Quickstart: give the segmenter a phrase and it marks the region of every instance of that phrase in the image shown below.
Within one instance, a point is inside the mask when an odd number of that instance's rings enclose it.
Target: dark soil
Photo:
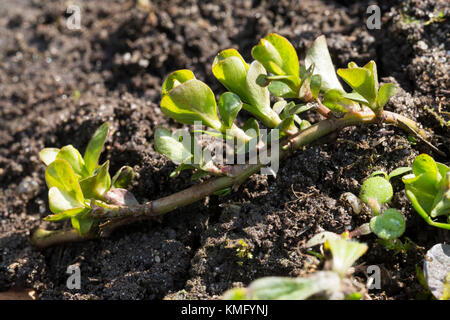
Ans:
[[[131,191],[143,202],[176,192],[192,184],[188,172],[170,180],[174,165],[153,150],[153,133],[157,124],[175,128],[176,124],[161,114],[159,107],[160,85],[169,72],[179,68],[190,68],[219,94],[223,89],[209,70],[216,52],[234,46],[249,60],[251,47],[269,32],[277,32],[287,37],[301,54],[316,36],[325,33],[336,67],[345,66],[351,59],[360,64],[376,60],[382,80],[398,83],[401,89],[386,108],[418,120],[433,134],[433,143],[450,155],[448,117],[442,111],[449,111],[449,6],[446,0],[378,1],[382,12],[381,30],[368,30],[365,23],[369,1],[199,1],[195,0],[151,1],[151,8],[138,7],[132,0],[98,1],[80,1],[82,30],[73,32],[66,27],[66,1],[4,0],[0,2],[0,292],[15,288],[34,289],[38,299],[107,299],[216,298],[227,289],[267,275],[295,276],[311,272],[320,266],[318,260],[305,253],[301,245],[321,229],[342,233],[368,221],[369,215],[356,215],[339,197],[348,191],[358,194],[360,183],[375,169],[391,170],[399,165],[409,165],[416,155],[425,151],[448,165],[450,159],[437,156],[424,144],[412,144],[404,133],[391,127],[375,126],[346,129],[335,138],[297,153],[283,163],[276,178],[255,175],[236,192],[223,198],[214,196],[166,215],[161,222],[145,221],[117,230],[110,238],[50,248],[40,252],[30,247],[29,236],[39,225],[54,229],[62,225],[43,223],[42,218],[48,214],[47,190],[44,180],[44,165],[38,160],[38,152],[45,146],[73,145],[83,151],[91,135],[102,122],[109,121],[114,129],[101,159],[110,159],[113,172],[124,165],[132,165],[138,174]],[[422,264],[424,251],[439,242],[450,242],[449,233],[426,225],[410,206],[397,182],[398,192],[392,204],[407,216],[407,236],[420,246],[404,254],[394,255],[378,244],[374,235],[361,239],[370,245],[363,262],[381,266],[385,274],[382,289],[369,292],[373,299],[417,299],[423,290],[415,275],[415,266]],[[80,290],[67,290],[67,266],[77,264],[81,267],[82,285]],[[251,248],[254,258],[239,265],[232,242],[242,238]],[[444,13],[445,21],[429,21],[440,12]]]

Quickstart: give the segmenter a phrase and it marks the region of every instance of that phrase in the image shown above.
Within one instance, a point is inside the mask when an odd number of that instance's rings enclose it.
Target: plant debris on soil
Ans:
[[[36,299],[216,299],[230,287],[247,285],[261,276],[298,276],[314,271],[321,262],[301,249],[304,243],[320,230],[343,232],[369,221],[369,215],[353,213],[351,207],[339,198],[345,192],[359,193],[361,182],[376,170],[390,171],[396,167],[410,165],[415,156],[422,152],[433,154],[436,160],[448,164],[450,159],[434,154],[432,150],[393,127],[378,125],[345,129],[336,136],[298,152],[281,164],[277,178],[254,174],[237,192],[224,197],[213,196],[165,215],[161,220],[144,221],[119,229],[110,238],[57,246],[39,252],[30,245],[29,236],[39,225],[53,230],[65,226],[41,220],[49,213],[43,165],[37,154],[44,147],[58,147],[70,144],[83,152],[96,127],[107,120],[113,128],[100,161],[111,160],[111,173],[125,165],[132,166],[138,174],[131,190],[140,202],[156,199],[183,189],[193,184],[187,171],[172,180],[169,176],[176,166],[153,149],[153,131],[159,124],[174,129],[177,125],[161,113],[159,106],[161,84],[168,72],[187,67],[217,92],[224,91],[210,70],[214,56],[221,50],[232,47],[238,49],[249,61],[251,47],[271,31],[287,37],[295,46],[300,57],[317,36],[325,34],[336,67],[344,67],[350,60],[362,65],[372,59],[376,61],[381,81],[397,83],[401,88],[386,108],[417,120],[432,134],[432,143],[450,155],[449,115],[449,2],[436,0],[378,1],[381,11],[381,30],[368,30],[366,25],[368,1],[252,1],[184,0],[143,2],[128,0],[100,1],[77,1],[81,9],[81,30],[69,30],[66,25],[66,1],[21,0],[0,2],[0,292],[33,291]],[[448,231],[430,227],[417,215],[407,200],[400,181],[393,182],[397,192],[391,207],[401,209],[407,220],[405,236],[418,245],[407,252],[395,255],[377,243],[374,234],[360,238],[370,246],[364,258],[365,265],[378,265],[383,272],[381,289],[369,291],[372,299],[418,299],[425,291],[416,277],[416,266],[422,266],[425,252],[435,244],[450,242]],[[67,269],[69,265],[79,265],[81,272],[81,289],[67,289]],[[229,242],[245,240],[253,257],[240,264],[235,249]],[[318,118],[311,113],[311,121]]]

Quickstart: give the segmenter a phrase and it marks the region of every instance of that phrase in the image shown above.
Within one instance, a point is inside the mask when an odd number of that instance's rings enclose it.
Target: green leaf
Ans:
[[[406,190],[414,194],[421,207],[429,214],[432,210],[434,201],[439,188],[439,184],[442,177],[438,165],[430,155],[422,154],[415,158],[412,166],[413,174],[406,175],[402,179],[405,185]]]
[[[296,128],[294,119],[294,115],[292,115],[282,120],[282,121],[277,127],[280,131],[280,132],[288,134],[294,134],[297,132],[297,128]]]
[[[448,215],[450,218],[450,171],[449,170],[441,181],[439,190],[436,195],[433,203],[432,208],[430,215],[434,218],[441,215]]]
[[[249,118],[244,124],[243,126],[243,130],[244,130],[246,134],[252,138],[258,138],[260,135],[260,131],[259,124],[257,120],[253,118]]]
[[[322,83],[322,79],[320,75],[318,74],[316,74],[312,76],[310,82],[310,90],[312,95],[316,100],[318,96],[321,88]]]
[[[297,92],[300,85],[299,70],[299,63],[297,54],[295,49],[287,39],[277,34],[272,33],[260,40],[259,44],[252,48],[252,54],[253,58],[261,63],[267,71],[275,75],[288,75],[291,77],[281,81],[289,85],[294,92]]]
[[[288,85],[280,81],[272,81],[267,87],[271,94],[277,97],[286,98],[297,98],[298,94],[293,91],[292,90]]]
[[[51,164],[56,158],[57,155],[60,150],[61,149],[55,148],[44,148],[39,152],[39,156],[42,162],[47,166]]]
[[[386,83],[381,86],[379,91],[378,94],[378,105],[381,109],[382,108],[386,105],[390,98],[396,94],[397,90],[397,86],[394,86],[396,85],[390,83]]]
[[[288,104],[286,100],[282,99],[273,104],[273,111],[277,113],[278,114],[280,114],[284,109],[287,105]]]
[[[393,195],[393,190],[392,186],[389,181],[384,178],[379,176],[374,176],[376,177],[371,177],[365,180],[361,188],[360,195],[361,200],[366,203],[370,204],[370,199],[374,200],[381,205],[390,201]]]
[[[256,83],[257,77],[261,74],[267,74],[264,68],[259,62],[255,61],[251,63],[247,73],[246,80],[246,100],[242,100],[248,104],[258,107],[263,115],[268,110],[272,111],[270,107],[270,94],[267,88],[261,87]]]
[[[161,108],[164,113],[179,122],[185,124],[193,125],[195,121],[199,121],[203,124],[212,128],[217,129],[221,129],[221,123],[217,114],[217,108],[214,94],[206,84],[196,79],[192,79],[185,82],[172,89],[168,94],[164,95],[161,101]]]
[[[234,288],[225,292],[222,298],[222,300],[247,300],[246,293],[247,292],[245,288]]]
[[[135,175],[134,171],[133,170],[130,166],[122,166],[116,173],[112,179],[112,184],[114,188],[124,188],[128,187],[131,183]]]
[[[301,278],[273,277],[267,277],[259,279],[251,283],[247,291],[246,298],[254,300],[304,300],[314,295],[324,291],[338,291],[340,287],[340,281],[339,277],[336,273],[328,271],[319,271],[307,277]]]
[[[341,113],[345,113],[349,111],[354,106],[354,102],[349,99],[344,98],[342,92],[337,89],[331,89],[326,92],[323,98],[323,102],[322,103],[332,111],[334,112]]]
[[[395,177],[403,175],[408,172],[412,170],[412,168],[410,167],[400,167],[390,172],[387,178],[389,180]]]
[[[325,244],[325,248],[329,249],[331,251],[333,258],[332,262],[333,264],[332,270],[338,273],[341,278],[345,277],[347,275],[348,271],[353,264],[366,252],[368,248],[366,244],[360,243],[356,241],[344,239],[328,239]]]
[[[380,215],[373,217],[370,222],[370,227],[373,232],[380,238],[387,240],[395,239],[399,237],[404,233],[405,229],[405,220],[402,214],[398,211],[394,209],[387,209]]]
[[[71,222],[74,229],[76,229],[80,235],[83,235],[89,232],[95,220],[90,213],[90,209],[89,211],[83,212],[74,217],[71,218]]]
[[[237,115],[241,109],[243,104],[239,97],[235,94],[231,92],[224,92],[220,97],[218,105],[220,115],[223,122],[227,128],[231,128],[235,120]]]
[[[299,114],[307,111],[315,107],[314,106],[313,104],[297,104],[297,106],[294,102],[290,102],[284,109],[280,117],[282,118],[280,119],[285,119],[293,115]]]
[[[312,46],[308,49],[305,60],[306,69],[315,64],[314,75],[320,75],[322,80],[321,91],[326,92],[332,89],[336,89],[339,91],[344,92],[344,90],[336,75],[335,69],[330,56],[327,45],[325,36],[323,35],[314,40]]]
[[[93,175],[80,181],[80,185],[83,192],[84,197],[88,199],[102,199],[103,195],[110,189],[111,185],[111,178],[109,174],[109,161],[106,161],[102,166],[98,168],[97,172]]]
[[[173,72],[167,76],[167,77],[163,83],[162,88],[162,95],[168,94],[171,90],[180,84],[181,84],[189,80],[195,79],[195,77],[192,71],[185,69],[181,69],[183,70],[178,70]]]
[[[44,218],[44,220],[49,221],[59,221],[72,218],[80,213],[88,211],[90,209],[83,206],[79,206],[81,207],[76,207],[62,211],[56,214],[50,215]]]
[[[49,205],[51,212],[57,214],[64,211],[80,207],[84,207],[84,203],[79,201],[74,194],[74,193],[59,189],[58,187],[51,187],[48,193],[49,201]]]
[[[98,166],[98,162],[109,130],[109,123],[104,123],[96,130],[89,143],[86,149],[84,156],[84,161],[87,170],[90,176]]]
[[[220,196],[223,197],[227,195],[231,192],[231,187],[227,187],[227,188],[222,189],[215,192],[214,191],[214,195]]]
[[[249,103],[250,102],[245,99],[247,95],[246,84],[247,70],[250,69],[248,65],[239,53],[239,52],[234,49],[227,49],[219,53],[214,60],[212,67],[213,74],[228,90],[235,93],[240,97],[242,101]]]
[[[45,177],[47,185],[49,189],[55,187],[66,194],[72,198],[74,203],[83,204],[84,202],[84,197],[76,175],[72,168],[67,161],[63,160],[55,160],[48,166],[45,172]]]
[[[154,143],[155,148],[157,152],[164,155],[176,164],[179,164],[191,162],[194,155],[192,154],[190,149],[187,144],[179,141],[178,137],[172,135],[170,131],[164,128],[160,127],[156,129]]]
[[[367,100],[362,96],[358,93],[354,91],[351,93],[346,93],[341,96],[343,97],[351,100],[362,104],[367,105],[369,104]]]
[[[56,156],[55,160],[64,160],[68,162],[76,174],[82,177],[85,177],[89,175],[89,173],[86,168],[85,163],[81,155],[77,149],[76,149],[71,145],[67,145],[60,149],[60,150]]]
[[[367,100],[369,104],[369,106],[373,106],[373,102],[375,101],[376,97],[373,92],[373,88],[370,71],[364,68],[358,68],[338,69],[337,74],[353,89]]]

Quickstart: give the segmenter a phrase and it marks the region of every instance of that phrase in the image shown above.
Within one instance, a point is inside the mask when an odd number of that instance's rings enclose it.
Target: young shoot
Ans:
[[[133,196],[123,188],[127,187],[131,182],[134,175],[132,168],[126,166],[121,168],[111,180],[109,173],[109,160],[101,165],[98,163],[108,132],[109,127],[108,123],[104,123],[96,131],[90,141],[83,156],[70,144],[60,149],[54,148],[44,148],[39,154],[40,158],[47,167],[45,173],[45,179],[47,184],[50,210],[52,214],[43,219],[49,221],[58,221],[70,219],[73,227],[81,235],[87,234],[95,225],[99,223],[99,219],[92,215],[92,210],[98,206],[105,207],[112,205],[124,205],[136,202]]]
[[[228,291],[223,295],[223,299],[228,300],[301,300],[318,298],[323,299],[343,299],[351,297],[359,299],[363,296],[364,290],[361,285],[358,287],[351,277],[352,271],[351,267],[367,250],[367,245],[344,237],[336,236],[338,237],[331,237],[325,241],[324,247],[331,252],[332,258],[325,266],[325,270],[319,271],[305,277],[296,278],[280,277],[266,277],[253,281],[248,288],[235,288]]]

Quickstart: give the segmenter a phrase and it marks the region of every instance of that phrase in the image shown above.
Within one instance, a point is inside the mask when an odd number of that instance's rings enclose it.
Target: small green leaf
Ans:
[[[367,105],[369,104],[367,100],[368,99],[366,99],[358,93],[354,91],[351,93],[346,93],[341,96],[343,97],[351,100],[362,104]]]
[[[402,214],[398,211],[394,209],[387,209],[380,215],[373,217],[370,222],[370,227],[373,232],[379,237],[383,239],[388,240],[395,239],[399,237],[404,233],[405,229],[405,220]]]
[[[317,99],[318,96],[321,88],[322,83],[322,79],[320,75],[318,74],[316,74],[312,76],[310,82],[310,90],[313,97],[313,98]]]
[[[84,161],[87,170],[90,176],[98,166],[98,162],[109,130],[109,123],[104,123],[96,130],[89,143],[86,149],[84,156]]]
[[[227,128],[231,128],[235,120],[237,115],[241,109],[243,104],[239,97],[235,94],[231,92],[226,92],[221,95],[218,103],[219,113],[223,122]]]
[[[89,211],[83,212],[74,217],[71,218],[71,221],[73,228],[77,230],[80,235],[83,235],[89,232],[95,220],[90,213],[90,209]]]
[[[373,88],[371,79],[371,72],[367,69],[357,67],[359,68],[338,69],[337,74],[353,89],[362,96],[368,101],[370,106],[375,101],[376,97],[373,92]]]
[[[387,178],[389,180],[390,180],[395,177],[403,175],[408,172],[412,170],[412,168],[410,167],[400,167],[390,172]]]
[[[340,281],[339,277],[336,273],[328,271],[319,271],[307,277],[301,278],[273,277],[267,277],[259,279],[251,283],[247,291],[246,299],[259,300],[304,300],[314,295],[324,291],[329,291],[334,292],[339,290],[340,286]]]
[[[90,209],[83,206],[79,206],[81,207],[76,207],[62,211],[56,214],[50,215],[44,218],[44,220],[49,221],[59,221],[72,218],[82,212],[84,212],[90,210]]]
[[[280,81],[282,81],[289,85],[292,91],[297,92],[300,85],[299,70],[299,63],[296,51],[289,41],[285,38],[277,34],[272,33],[260,40],[259,44],[252,48],[252,54],[253,58],[261,63],[267,71],[275,75],[287,75],[290,77]]]
[[[390,201],[393,195],[393,189],[391,185],[388,180],[379,176],[374,176],[376,177],[371,177],[365,180],[361,188],[360,195],[361,200],[366,203],[369,203],[371,198],[379,204],[381,205]]]
[[[325,36],[323,35],[314,40],[314,41],[310,48],[308,49],[305,60],[305,64],[307,68],[314,64],[315,66],[314,75],[320,75],[322,82],[321,89],[324,93],[332,89],[336,89],[339,91],[344,92],[344,90],[336,75],[335,69],[330,56],[327,45]]]
[[[430,155],[422,154],[415,158],[412,167],[413,173],[408,175],[403,176],[402,180],[405,185],[405,189],[415,195],[415,197],[422,208],[429,214],[432,209],[436,194],[439,188],[439,184],[442,177],[438,165]]]
[[[45,177],[47,185],[49,189],[55,187],[69,195],[71,199],[80,204],[84,204],[84,197],[76,175],[72,168],[67,161],[63,160],[55,160],[48,166],[45,173]]]
[[[109,161],[106,161],[102,166],[98,168],[97,172],[93,175],[80,181],[80,185],[83,192],[84,197],[87,199],[102,199],[103,195],[110,189],[111,185],[111,178],[109,174]]]
[[[294,119],[294,115],[291,116],[286,118],[282,120],[282,122],[276,127],[283,133],[290,134],[294,134],[297,132],[297,128],[296,128]]]
[[[215,192],[214,191],[214,195],[220,196],[223,197],[227,195],[231,192],[231,188],[229,187],[222,189]]]
[[[112,179],[112,184],[114,188],[124,188],[128,187],[131,183],[135,175],[135,174],[132,168],[128,166],[122,166],[116,173]]]
[[[198,121],[205,125],[215,129],[221,129],[221,123],[217,114],[217,108],[214,94],[208,86],[201,81],[194,79],[185,82],[172,89],[170,92],[163,96],[161,103],[161,108],[164,113],[181,123],[191,125]]]
[[[217,80],[223,84],[228,90],[238,95],[242,101],[249,103],[250,102],[245,99],[247,95],[246,82],[247,72],[249,67],[237,50],[233,49],[228,49],[220,52],[215,58],[212,67],[212,71]]]
[[[379,91],[378,94],[378,105],[381,109],[382,108],[386,105],[390,98],[396,94],[397,90],[397,86],[394,86],[396,85],[390,83],[386,83],[381,86]]]
[[[449,170],[441,181],[439,190],[436,195],[433,203],[431,213],[430,211],[430,216],[434,218],[441,215],[447,215],[450,219],[450,171]]]
[[[178,70],[173,72],[167,76],[167,77],[163,83],[162,88],[162,95],[168,94],[171,90],[180,84],[181,84],[189,80],[195,79],[195,77],[192,71],[185,69],[181,69],[183,70]]]
[[[332,111],[334,112],[341,113],[345,113],[349,111],[354,106],[354,102],[349,99],[344,98],[342,92],[337,89],[331,89],[326,92],[323,98],[323,102],[322,103]]]
[[[49,205],[51,212],[57,214],[64,211],[80,207],[84,207],[84,203],[79,201],[73,193],[63,190],[62,190],[57,187],[51,187],[48,193],[49,201]]]
[[[247,300],[246,293],[247,292],[245,288],[234,288],[225,292],[222,298],[222,300]]]
[[[259,124],[257,120],[253,118],[249,118],[244,124],[243,126],[243,130],[244,130],[246,134],[252,138],[258,138],[260,135],[260,131]]]
[[[164,128],[160,127],[156,129],[154,143],[155,148],[157,152],[166,156],[173,162],[177,164],[187,163],[192,161],[193,155],[190,148],[186,145],[188,144],[179,141],[178,137],[172,135],[170,131]]]
[[[85,163],[81,155],[77,149],[75,149],[72,145],[68,145],[64,147],[60,149],[60,150],[56,156],[55,160],[64,160],[68,162],[76,174],[82,177],[85,177],[89,175],[89,173],[86,168]]]
[[[39,152],[39,156],[42,162],[47,166],[51,164],[56,158],[57,155],[60,150],[61,149],[55,148],[44,148]]]
[[[282,99],[273,104],[273,111],[277,113],[278,114],[280,114],[284,109],[287,105],[288,104],[286,100]]]
[[[329,249],[331,251],[333,258],[332,262],[333,264],[332,270],[338,273],[342,278],[346,276],[351,266],[367,251],[368,247],[366,244],[351,240],[344,239],[328,239],[325,244],[325,248]]]
[[[272,81],[267,87],[271,94],[277,97],[286,98],[297,98],[297,94],[286,84],[280,81]]]

